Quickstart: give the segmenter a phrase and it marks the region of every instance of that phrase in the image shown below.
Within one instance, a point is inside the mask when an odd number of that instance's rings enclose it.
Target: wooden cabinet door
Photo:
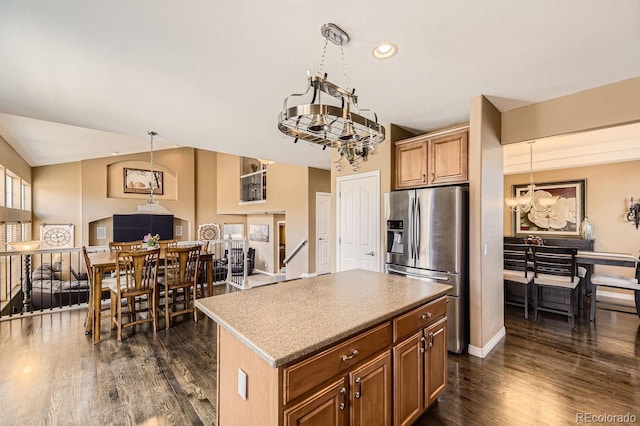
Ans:
[[[419,140],[417,141],[397,144],[395,148],[395,189],[399,189],[425,186],[427,183],[427,157],[428,153],[427,146],[427,140]]]
[[[425,408],[429,406],[433,403],[446,387],[447,381],[447,319],[445,318],[425,329],[424,334],[426,347],[424,361],[425,383],[425,392],[424,399],[426,403]]]
[[[398,426],[403,425],[410,425],[418,418],[423,411],[424,407],[424,380],[423,341],[422,330],[393,347],[394,373],[394,425]]]
[[[348,422],[348,413],[346,389],[347,385],[345,376],[339,380],[333,383],[296,405],[284,411],[284,426],[346,426]]]
[[[468,179],[468,132],[464,131],[445,136],[435,137],[429,141],[429,169],[428,184],[436,184],[466,182]]]
[[[388,351],[361,366],[349,374],[350,382],[351,426],[391,426],[391,405],[392,401],[391,374],[391,352]]]

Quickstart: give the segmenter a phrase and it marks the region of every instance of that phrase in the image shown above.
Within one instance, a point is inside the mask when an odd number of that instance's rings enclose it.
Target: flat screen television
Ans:
[[[121,242],[128,241],[142,240],[145,235],[149,233],[154,234],[159,234],[161,240],[174,239],[173,228],[174,215],[134,214],[113,214],[113,240]]]

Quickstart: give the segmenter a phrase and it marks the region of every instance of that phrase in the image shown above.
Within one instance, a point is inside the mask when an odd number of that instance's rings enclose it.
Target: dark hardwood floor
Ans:
[[[197,324],[187,318],[180,320],[168,331],[163,330],[154,335],[146,325],[125,332],[120,344],[104,321],[102,344],[94,346],[82,330],[86,310],[75,310],[0,322],[0,425],[123,425],[214,424],[216,388],[215,324],[203,315]],[[417,425],[547,425],[576,424],[579,413],[619,415],[630,414],[640,418],[640,319],[635,315],[598,309],[596,325],[580,318],[576,329],[571,330],[563,317],[545,313],[538,322],[522,319],[522,310],[508,306],[506,313],[507,335],[484,360],[466,355],[449,357],[448,387],[435,406],[418,421]]]

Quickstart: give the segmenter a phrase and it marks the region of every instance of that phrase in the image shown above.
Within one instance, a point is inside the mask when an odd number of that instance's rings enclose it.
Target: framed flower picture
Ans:
[[[534,199],[534,206],[526,213],[518,204],[513,222],[514,226],[514,234],[519,235],[580,236],[579,226],[585,216],[586,195],[586,179],[577,180],[539,183],[535,184]],[[556,203],[547,211],[535,200],[541,197],[559,197]],[[529,184],[519,184],[512,187],[513,196],[524,196],[529,190]]]

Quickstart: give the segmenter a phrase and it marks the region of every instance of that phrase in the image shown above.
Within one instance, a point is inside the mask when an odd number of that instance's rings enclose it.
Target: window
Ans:
[[[5,184],[6,191],[6,195],[5,199],[6,203],[6,207],[11,208],[13,207],[13,182],[14,178],[10,175],[7,172],[6,177],[6,186]]]
[[[242,239],[244,236],[244,224],[240,223],[225,223],[223,226],[223,237],[225,238],[238,239]]]
[[[31,211],[31,186],[28,182],[21,181],[20,203],[20,207],[22,210]]]
[[[6,196],[5,189],[5,177],[4,179],[5,173],[5,168],[1,166],[0,167],[0,206],[5,206],[5,194]],[[1,242],[5,241],[4,240],[3,238],[0,242]]]

